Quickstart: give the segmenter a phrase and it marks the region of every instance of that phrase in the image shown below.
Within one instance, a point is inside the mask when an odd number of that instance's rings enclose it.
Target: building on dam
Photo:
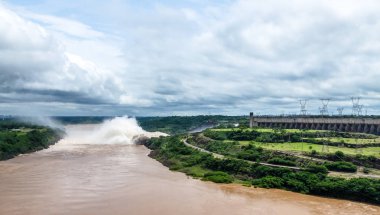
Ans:
[[[356,132],[376,134],[380,134],[380,118],[362,117],[346,117],[348,116],[340,117],[302,116],[254,116],[252,112],[250,114],[250,128],[257,126],[262,127],[274,128],[295,129],[302,129],[325,130],[329,130],[345,132]]]

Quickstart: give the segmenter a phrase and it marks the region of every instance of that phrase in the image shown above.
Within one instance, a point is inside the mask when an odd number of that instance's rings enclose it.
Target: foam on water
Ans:
[[[129,118],[126,116],[122,117],[117,117],[110,120],[107,120],[100,124],[83,126],[82,129],[71,129],[67,126],[66,131],[67,135],[64,140],[67,142],[78,144],[135,144],[137,139],[147,137],[147,138],[154,137],[163,136],[167,136],[167,134],[159,132],[148,132],[142,129],[138,124],[135,118]]]

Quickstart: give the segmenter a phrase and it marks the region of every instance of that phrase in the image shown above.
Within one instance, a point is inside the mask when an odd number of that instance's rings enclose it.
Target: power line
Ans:
[[[324,99],[320,99],[322,103],[322,107],[319,107],[320,114],[323,116],[327,115],[329,114],[328,109],[328,105],[331,99],[325,98]]]
[[[360,116],[359,115],[361,114],[363,106],[361,105],[360,104],[360,97],[351,97],[352,103],[352,115]]]
[[[307,99],[301,99],[299,100],[300,106],[300,115],[307,115],[307,111],[306,107],[307,103]]]

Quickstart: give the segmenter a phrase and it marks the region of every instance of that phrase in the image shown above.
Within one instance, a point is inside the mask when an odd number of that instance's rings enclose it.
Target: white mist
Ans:
[[[116,117],[110,120],[107,120],[100,124],[94,124],[79,126],[75,126],[75,129],[70,129],[69,125],[66,130],[67,135],[64,141],[77,144],[135,144],[135,140],[142,137],[149,137],[167,136],[167,134],[159,132],[148,132],[142,129],[138,124],[135,118],[129,118],[126,116],[122,117]]]

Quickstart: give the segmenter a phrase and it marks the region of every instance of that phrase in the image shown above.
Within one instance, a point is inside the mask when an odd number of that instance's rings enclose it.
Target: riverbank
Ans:
[[[327,176],[326,170],[321,171],[321,168],[317,166],[306,170],[294,170],[287,168],[281,168],[265,166],[231,158],[225,159],[219,159],[207,153],[196,150],[189,147],[185,146],[179,136],[153,139],[145,145],[152,150],[150,156],[157,160],[172,170],[181,171],[193,177],[211,181],[218,183],[241,183],[246,185],[267,188],[278,188],[298,192],[323,196],[367,202],[376,204],[380,204],[380,192],[379,194],[380,180],[375,179],[357,178],[348,179],[332,177]]]
[[[48,127],[33,125],[31,124],[12,121],[2,121],[0,124],[0,160],[5,160],[13,158],[20,154],[30,153],[44,149],[58,142],[63,136],[63,132],[61,131],[52,129]]]

